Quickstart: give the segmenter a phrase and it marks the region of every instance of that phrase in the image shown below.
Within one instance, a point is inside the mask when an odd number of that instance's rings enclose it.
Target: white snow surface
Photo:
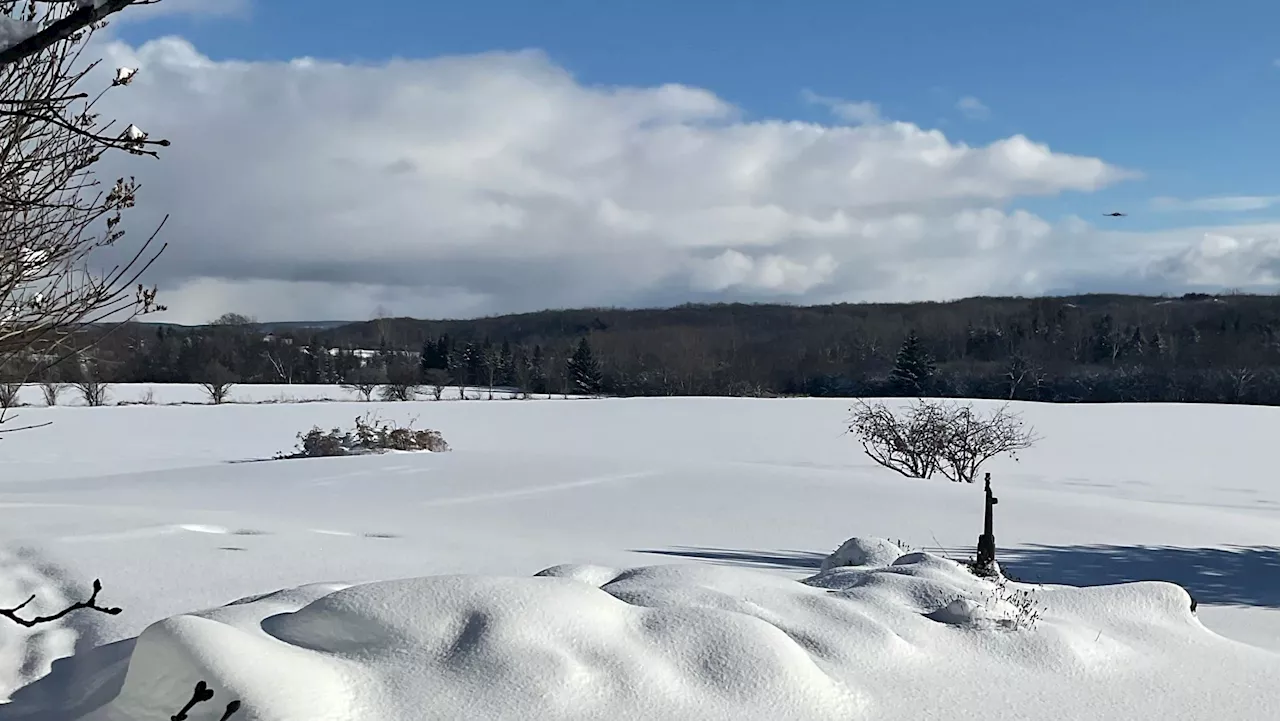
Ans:
[[[1280,699],[1280,486],[1270,480],[1280,409],[1182,405],[1016,406],[1044,439],[1017,462],[994,460],[997,539],[1003,568],[1031,583],[995,586],[960,569],[982,527],[981,486],[904,479],[871,464],[842,430],[849,402],[840,400],[636,399],[21,408],[13,425],[54,424],[2,437],[0,456],[0,607],[35,596],[29,614],[56,612],[102,578],[101,603],[124,607],[118,617],[80,611],[55,624],[28,629],[0,625],[0,719],[167,719],[181,708],[196,680],[207,680],[217,696],[191,713],[193,720],[218,719],[227,700],[241,699],[244,719],[1028,719],[1270,719]],[[442,431],[453,452],[257,462],[293,445],[297,431],[345,424],[366,411]],[[271,399],[281,389],[239,386],[242,400]],[[883,538],[900,539],[924,552],[900,549]]]

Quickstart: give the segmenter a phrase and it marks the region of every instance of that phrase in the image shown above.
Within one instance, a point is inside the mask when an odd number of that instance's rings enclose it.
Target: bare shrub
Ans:
[[[72,384],[87,406],[96,407],[106,406],[109,395],[109,384],[100,380],[94,372],[86,371],[82,378]]]
[[[434,368],[426,370],[424,374],[424,381],[430,389],[433,399],[437,401],[441,400],[444,390],[450,385],[451,381],[448,372],[442,369]]]
[[[983,463],[994,457],[1006,454],[1016,460],[1018,451],[1029,449],[1039,439],[1032,429],[1026,427],[1021,417],[1002,405],[987,415],[979,414],[971,405],[946,407],[947,431],[941,455],[940,472],[951,481],[973,483]]]
[[[859,438],[865,453],[875,462],[907,477],[925,479],[930,478],[938,470],[947,433],[945,412],[937,403],[921,400],[914,401],[898,414],[882,402],[873,405],[859,399],[851,409],[848,430]]]
[[[995,584],[988,597],[988,604],[1006,612],[1006,617],[1001,620],[1001,626],[1011,630],[1032,630],[1042,616],[1045,610],[1031,590],[1017,589],[1009,587],[1010,579],[1001,576],[995,580]]]
[[[46,406],[53,407],[58,405],[61,395],[66,390],[66,385],[57,381],[46,381],[41,383],[41,390]]]
[[[211,361],[203,370],[202,375],[204,379],[199,384],[212,404],[223,404],[228,399],[229,391],[238,379],[236,375],[218,361]]]
[[[402,402],[417,400],[416,398],[419,387],[415,384],[399,382],[389,382],[381,386],[380,396],[383,401]]]
[[[416,364],[412,364],[401,361],[396,361],[389,365],[386,371],[386,379],[381,390],[381,398],[386,401],[415,401],[420,388],[420,370]]]
[[[1016,459],[1018,451],[1031,447],[1039,439],[1023,422],[1021,417],[1002,406],[985,416],[970,406],[948,401],[916,400],[897,413],[882,402],[871,404],[860,400],[852,407],[848,430],[859,438],[865,453],[878,464],[911,478],[929,478],[938,472],[951,481],[973,483],[983,463],[999,455],[1008,454]]]
[[[349,430],[335,428],[328,431],[315,427],[304,433],[298,433],[298,443],[294,452],[276,456],[281,459],[342,456],[397,451],[421,451],[442,452],[450,450],[439,431],[428,429],[414,429],[412,420],[405,426],[399,426],[393,422],[380,420],[376,415],[367,414],[356,418],[354,428]]]
[[[371,401],[374,393],[382,383],[386,381],[385,373],[379,368],[368,366],[362,366],[351,371],[340,385],[343,389],[357,394],[365,403]]]
[[[8,409],[16,407],[20,404],[19,398],[23,385],[19,383],[6,382],[0,384],[0,409]]]

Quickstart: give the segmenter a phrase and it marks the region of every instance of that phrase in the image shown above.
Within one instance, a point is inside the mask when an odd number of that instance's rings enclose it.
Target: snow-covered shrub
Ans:
[[[428,429],[413,429],[412,422],[402,427],[390,421],[382,421],[372,414],[356,417],[354,428],[349,430],[335,428],[328,431],[315,427],[304,433],[298,433],[298,444],[294,453],[282,454],[280,458],[328,457],[397,451],[418,451],[441,452],[450,450],[439,431]]]

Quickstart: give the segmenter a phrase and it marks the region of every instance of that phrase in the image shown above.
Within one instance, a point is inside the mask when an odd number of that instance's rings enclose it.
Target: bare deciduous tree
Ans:
[[[386,401],[411,401],[415,400],[420,387],[417,366],[396,359],[387,369],[386,374],[387,378],[381,390],[381,398]]]
[[[110,85],[94,96],[79,89],[97,64],[81,58],[89,38],[107,16],[141,0],[107,0],[94,3],[38,0],[0,0],[0,14],[6,33],[0,39],[0,366],[16,360],[29,367],[27,378],[78,353],[71,342],[86,325],[110,320],[124,322],[139,314],[159,310],[154,289],[144,288],[137,280],[163,248],[151,249],[155,234],[118,266],[100,272],[89,261],[94,251],[116,245],[123,236],[122,212],[135,204],[139,185],[131,178],[120,178],[104,186],[94,177],[93,166],[110,150],[155,156],[154,147],[168,145],[131,124],[123,127],[101,118],[94,107],[108,90],[129,84],[137,71],[120,67]]]
[[[230,389],[239,379],[226,366],[217,361],[212,361],[203,369],[204,380],[199,384],[212,404],[223,404],[227,400]]]
[[[400,401],[400,402],[416,400],[416,396],[418,391],[418,386],[412,383],[392,380],[382,385],[380,395],[381,399],[385,401]]]
[[[872,404],[859,400],[852,409],[848,430],[859,438],[867,455],[878,464],[911,478],[930,478],[936,472],[953,481],[973,483],[983,463],[999,455],[1010,454],[1016,459],[1016,453],[1032,446],[1038,439],[1017,414],[1010,412],[1007,406],[1001,406],[985,416],[970,406],[949,401],[916,400],[897,413],[883,402]]]
[[[231,327],[243,329],[250,329],[258,322],[252,317],[237,313],[231,312],[227,312],[210,322],[210,326]]]
[[[363,401],[371,401],[374,393],[382,383],[386,381],[385,373],[382,369],[372,366],[362,366],[349,372],[341,387],[360,396]]]
[[[442,369],[436,368],[431,368],[424,371],[424,381],[430,387],[433,399],[437,401],[441,400],[444,391],[449,385],[451,380],[448,372]]]
[[[851,409],[848,431],[856,435],[862,444],[865,453],[876,463],[911,478],[927,479],[937,472],[946,436],[946,414],[938,403],[922,400],[914,401],[903,410],[900,416],[884,403],[870,404],[859,398]]]
[[[1007,405],[1002,405],[985,415],[978,412],[970,405],[961,406],[953,403],[944,408],[947,429],[939,471],[951,481],[971,483],[975,482],[980,468],[985,461],[1000,455],[1009,455],[1016,460],[1017,452],[1029,448],[1039,439],[1031,429],[1027,428],[1019,415],[1011,412]]]
[[[0,384],[0,409],[9,409],[19,406],[19,398],[22,387],[22,383],[4,382]]]
[[[87,405],[93,407],[106,406],[109,394],[109,384],[100,380],[92,371],[88,371],[81,380],[77,381],[72,384]]]
[[[263,352],[263,356],[268,362],[281,381],[288,385],[292,385],[294,376],[295,366],[290,360],[286,358],[282,352],[278,351],[267,350]]]
[[[491,346],[484,349],[482,359],[485,368],[487,372],[488,387],[487,396],[487,400],[493,400],[494,396],[494,386],[497,373],[501,366],[503,360],[500,347]]]
[[[56,380],[47,380],[41,383],[41,391],[47,407],[52,407],[57,406],[61,396],[66,387],[64,384]]]
[[[1028,390],[1033,396],[1038,394],[1044,382],[1044,374],[1041,368],[1023,353],[1015,351],[1011,354],[1005,367],[1004,376],[1009,388],[1008,397],[1011,401],[1017,396],[1020,390]]]

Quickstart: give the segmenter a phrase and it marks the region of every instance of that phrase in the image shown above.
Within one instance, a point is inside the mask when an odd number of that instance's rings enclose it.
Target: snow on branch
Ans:
[[[131,5],[153,4],[161,0],[37,0],[28,5],[27,19],[5,18],[0,24],[0,66],[8,65],[39,53],[57,43],[68,39],[82,31],[104,21],[109,16],[122,10]],[[49,5],[75,4],[77,9],[42,27],[34,20],[35,8],[38,3]]]

